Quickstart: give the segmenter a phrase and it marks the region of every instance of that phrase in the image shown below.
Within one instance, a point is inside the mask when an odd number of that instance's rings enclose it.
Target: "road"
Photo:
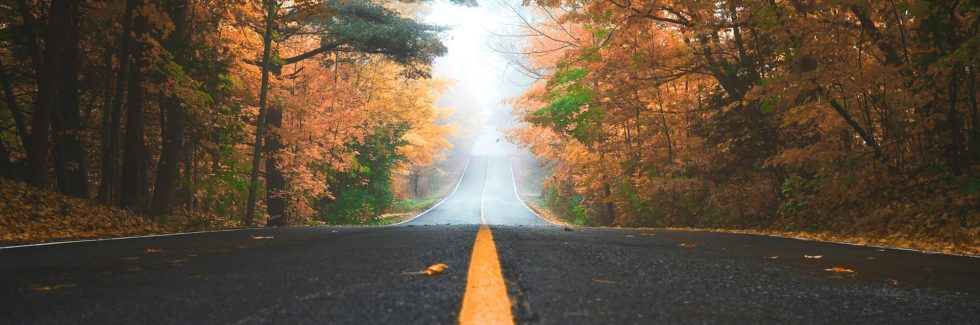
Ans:
[[[682,231],[585,228],[568,229],[547,223],[525,208],[516,195],[511,169],[506,157],[473,157],[453,194],[436,207],[403,224],[383,227],[317,227],[257,229],[0,249],[0,323],[310,323],[397,323],[452,324],[480,310],[495,310],[495,314],[510,312],[507,322],[543,324],[678,323],[905,323],[980,324],[980,259],[761,236]],[[416,273],[437,262],[449,265],[445,273],[429,276]],[[830,272],[833,267],[850,268],[854,273]]]

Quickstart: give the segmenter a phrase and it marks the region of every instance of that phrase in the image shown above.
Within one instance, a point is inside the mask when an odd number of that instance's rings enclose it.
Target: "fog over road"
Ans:
[[[520,226],[555,226],[538,216],[524,205],[518,197],[511,164],[508,157],[500,155],[489,155],[472,157],[464,169],[464,174],[453,193],[438,205],[406,223],[408,225],[469,224],[478,224]]]
[[[502,305],[510,310],[516,323],[568,324],[651,323],[980,323],[980,259],[750,235],[638,229],[568,228],[549,224],[525,207],[516,194],[510,162],[506,156],[472,156],[453,194],[432,209],[401,225],[378,227],[314,227],[258,229],[0,249],[0,323],[352,323],[457,323],[466,300],[484,307]],[[471,263],[497,262],[506,294],[503,300],[488,300],[472,292]],[[491,261],[477,256],[482,244],[473,245],[479,231],[491,232],[497,258]],[[437,262],[450,266],[441,276],[413,274]],[[853,273],[830,272],[833,267],[849,268]]]

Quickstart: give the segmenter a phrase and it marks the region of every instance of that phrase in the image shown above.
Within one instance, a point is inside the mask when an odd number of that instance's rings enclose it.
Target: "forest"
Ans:
[[[974,1],[926,0],[844,1],[768,0],[724,1],[613,0],[593,1],[538,0],[529,2],[543,19],[527,19],[524,33],[530,40],[522,71],[536,80],[533,87],[514,102],[519,119],[528,123],[510,135],[544,160],[550,170],[542,197],[564,219],[583,225],[678,226],[705,228],[746,228],[868,234],[878,237],[933,238],[977,243],[980,233],[980,130],[977,102],[980,31],[980,5]]]
[[[441,182],[464,157],[447,157],[457,127],[443,120],[452,112],[434,104],[449,81],[430,78],[430,62],[447,51],[439,38],[442,27],[424,24],[411,18],[419,4],[379,3],[366,0],[329,1],[171,0],[4,0],[0,5],[0,73],[3,100],[0,111],[0,176],[156,219],[178,216],[186,221],[218,218],[231,225],[254,226],[297,224],[313,221],[341,224],[384,223],[379,216],[394,209],[399,197],[424,200],[440,191]]]
[[[533,82],[521,96],[508,101],[520,125],[508,132],[509,139],[533,152],[547,171],[541,196],[544,207],[562,219],[581,226],[682,227],[826,232],[978,243],[980,236],[980,130],[977,101],[980,36],[980,5],[973,1],[925,0],[729,0],[707,1],[657,0],[527,0],[511,7],[522,23],[517,38],[514,65]],[[0,177],[159,220],[176,217],[187,222],[219,221],[232,226],[390,223],[389,213],[428,206],[454,182],[468,155],[460,127],[446,120],[452,111],[435,104],[451,82],[432,77],[433,59],[445,54],[444,27],[419,22],[425,2],[360,0],[3,0],[0,4]]]

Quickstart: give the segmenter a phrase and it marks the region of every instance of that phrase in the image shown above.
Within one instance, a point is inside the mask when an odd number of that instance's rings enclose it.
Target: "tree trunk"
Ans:
[[[615,221],[616,217],[615,212],[615,206],[612,195],[611,187],[609,183],[605,183],[603,187],[605,203],[604,205],[605,209],[605,219],[602,224],[607,226],[612,225]]]
[[[89,193],[88,182],[88,170],[85,155],[85,144],[80,137],[83,131],[78,102],[78,77],[79,65],[78,4],[73,4],[67,24],[69,24],[66,40],[61,80],[58,91],[59,109],[55,117],[55,122],[58,130],[55,134],[57,165],[62,165],[58,169],[57,181],[60,192],[67,195],[83,198],[87,198]]]
[[[413,192],[414,198],[418,199],[419,197],[419,189],[420,175],[420,171],[416,170],[413,176]]]
[[[134,10],[139,4],[139,0],[127,0],[123,23],[123,28],[121,36],[122,44],[118,57],[119,64],[112,104],[111,111],[103,114],[110,114],[109,125],[105,126],[108,140],[103,142],[101,161],[101,178],[98,196],[99,201],[106,204],[112,204],[118,196],[116,192],[116,167],[119,137],[119,132],[121,121],[123,98],[126,86],[126,79],[130,57],[130,50],[134,45],[135,41],[130,35],[132,30]]]
[[[143,111],[143,90],[141,86],[143,75],[142,69],[143,61],[143,49],[138,43],[132,50],[133,61],[129,76],[126,106],[126,124],[124,140],[122,171],[122,177],[120,189],[121,206],[141,210],[145,207],[147,194],[147,152],[144,140]],[[145,18],[136,17],[134,23],[133,30],[137,37],[145,31]]]
[[[951,140],[946,149],[947,160],[954,175],[961,176],[963,173],[963,167],[960,157],[961,145],[961,125],[957,107],[959,95],[959,67],[954,65],[948,87],[948,94],[949,112],[947,118],[947,128],[950,133],[949,137]]]
[[[8,150],[3,140],[0,138],[0,178],[10,178],[14,173],[12,168],[12,164],[10,160],[10,155]]]
[[[286,182],[284,175],[279,165],[279,158],[277,154],[283,147],[281,140],[275,132],[267,132],[265,137],[267,158],[266,163],[267,211],[269,215],[267,226],[271,227],[276,226],[283,226],[287,224],[288,219],[285,212],[286,208],[285,190]],[[283,117],[281,108],[271,104],[268,110],[268,126],[276,130],[282,127]]]
[[[252,167],[250,176],[249,191],[246,212],[243,222],[246,227],[252,226],[255,215],[256,207],[259,168],[263,146],[263,142],[265,123],[266,108],[268,100],[269,81],[272,64],[271,60],[272,40],[278,6],[277,0],[265,0],[265,7],[267,11],[266,24],[263,39],[263,52],[261,74],[261,79],[259,102],[259,114],[256,124],[256,138],[254,143],[253,152]]]
[[[17,9],[23,20],[24,26],[23,32],[24,39],[26,42],[25,46],[31,60],[35,73],[40,74],[41,70],[43,69],[42,56],[37,40],[37,34],[35,29],[37,22],[33,14],[31,13],[25,0],[17,0]]]
[[[176,94],[172,94],[164,103],[165,109],[165,123],[162,127],[164,135],[161,154],[159,159],[151,211],[154,216],[165,215],[173,212],[174,199],[178,174],[180,155],[182,151],[184,131],[186,116],[181,100]],[[167,43],[168,51],[173,54],[177,63],[186,66],[184,61],[191,56],[187,52],[190,46],[188,4],[187,0],[177,0],[171,2],[172,6],[170,10],[175,27]]]
[[[49,18],[45,38],[45,45],[41,69],[38,74],[37,82],[38,90],[32,124],[30,140],[26,147],[27,157],[27,180],[36,186],[45,187],[48,183],[47,172],[48,162],[48,144],[52,113],[56,104],[55,99],[56,89],[58,85],[59,73],[62,67],[62,61],[65,44],[68,17],[71,13],[72,6],[77,5],[77,1],[70,0],[52,1],[49,13]]]

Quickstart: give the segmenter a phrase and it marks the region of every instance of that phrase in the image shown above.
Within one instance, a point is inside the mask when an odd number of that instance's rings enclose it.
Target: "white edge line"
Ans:
[[[508,161],[510,169],[514,193],[519,202],[529,211],[537,217],[542,220],[551,225],[560,226],[560,225],[552,222],[546,219],[541,216],[527,205],[520,196],[516,184],[516,180],[513,167],[512,159],[508,155]]]
[[[4,246],[0,247],[0,250],[20,248],[35,247],[80,243],[91,242],[97,242],[121,240],[132,239],[149,238],[175,236],[208,233],[214,233],[238,231],[249,230],[254,230],[273,229],[271,228],[240,228],[238,229],[229,229],[205,231],[186,232],[174,233],[155,234],[134,236],[86,239],[66,241],[59,241],[20,245],[8,246]]]
[[[456,185],[451,193],[440,201],[428,209],[424,211],[409,219],[393,224],[387,226],[394,226],[401,225],[416,219],[436,208],[445,202],[450,198],[454,196],[466,174],[466,172],[472,156],[466,160],[467,161]]]

